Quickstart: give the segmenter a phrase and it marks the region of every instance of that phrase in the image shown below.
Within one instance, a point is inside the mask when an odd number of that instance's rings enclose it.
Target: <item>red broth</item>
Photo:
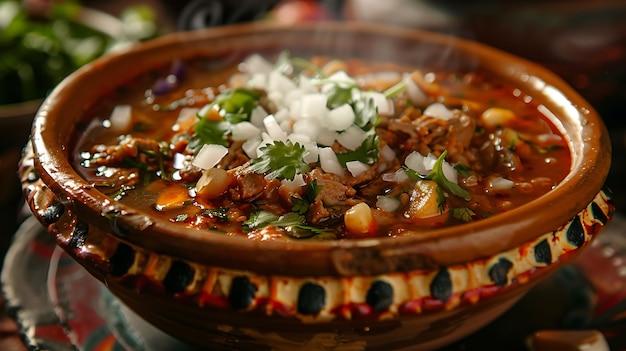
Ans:
[[[85,178],[112,198],[187,227],[246,236],[253,240],[298,239],[321,240],[403,235],[435,227],[455,225],[496,215],[524,204],[550,191],[569,172],[571,155],[565,139],[540,111],[531,96],[482,72],[447,72],[356,60],[334,60],[319,56],[307,60],[281,55],[276,63],[254,56],[239,64],[213,68],[202,58],[143,74],[98,101],[84,118],[88,122],[75,149],[75,165]]]

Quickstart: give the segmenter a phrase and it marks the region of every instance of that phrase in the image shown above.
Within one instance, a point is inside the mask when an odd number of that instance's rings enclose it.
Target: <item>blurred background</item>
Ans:
[[[626,151],[626,0],[511,0],[506,2],[493,0],[266,0],[107,0],[0,0],[0,185],[0,219],[3,224],[0,230],[0,254],[4,253],[16,229],[25,216],[21,210],[22,199],[16,172],[21,150],[27,140],[33,115],[48,92],[73,70],[98,57],[121,47],[169,33],[250,21],[273,21],[286,23],[331,20],[372,22],[434,31],[482,42],[542,64],[557,73],[577,90],[600,112],[609,128],[613,145],[613,163],[607,184],[615,193],[618,212],[622,213],[626,207],[626,163],[623,159]]]

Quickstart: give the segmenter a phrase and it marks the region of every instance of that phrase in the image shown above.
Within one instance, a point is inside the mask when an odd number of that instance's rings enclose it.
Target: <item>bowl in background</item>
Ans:
[[[483,45],[434,33],[359,23],[311,23],[292,26],[256,23],[171,34],[100,59],[80,69],[65,80],[46,99],[36,116],[30,143],[21,162],[20,172],[25,198],[33,213],[66,251],[135,312],[165,332],[190,343],[214,349],[324,349],[343,348],[352,350],[431,349],[446,345],[482,327],[509,308],[533,286],[583,249],[610,219],[614,210],[610,193],[602,189],[610,164],[610,144],[605,126],[591,106],[557,76],[536,64]],[[70,155],[85,111],[104,93],[114,90],[141,72],[168,65],[174,60],[204,56],[220,61],[236,60],[248,53],[277,53],[286,48],[299,55],[330,55],[334,57],[359,57],[402,64],[433,66],[438,68],[483,70],[515,86],[535,99],[567,138],[573,159],[570,172],[552,191],[516,209],[483,220],[407,236],[319,242],[283,241],[261,242],[187,229],[110,199],[84,179],[71,164]],[[386,304],[382,311],[372,314],[369,295],[384,297]]]

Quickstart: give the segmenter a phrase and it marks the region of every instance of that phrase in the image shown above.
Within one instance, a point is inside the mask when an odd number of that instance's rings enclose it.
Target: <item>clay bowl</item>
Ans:
[[[611,217],[614,210],[610,195],[602,189],[610,164],[610,144],[604,124],[592,107],[558,77],[535,64],[479,44],[425,32],[352,23],[323,23],[288,27],[264,24],[250,24],[169,35],[135,47],[126,52],[100,59],[71,75],[45,100],[35,119],[31,141],[20,168],[25,198],[33,213],[62,247],[121,300],[153,325],[185,341],[213,349],[348,349],[352,350],[431,349],[445,345],[476,330],[504,312],[539,281],[549,275],[589,244]],[[68,160],[84,111],[106,91],[111,91],[141,71],[167,64],[175,59],[202,55],[228,61],[242,52],[276,53],[285,48],[300,54],[326,54],[342,57],[363,57],[419,65],[486,70],[537,99],[567,137],[573,158],[570,173],[553,191],[519,208],[482,220],[405,237],[321,242],[282,241],[262,242],[190,230],[113,201],[80,177]]]

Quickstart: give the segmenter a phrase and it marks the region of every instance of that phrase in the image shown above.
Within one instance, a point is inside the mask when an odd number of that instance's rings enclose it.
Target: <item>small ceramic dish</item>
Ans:
[[[36,116],[31,141],[19,166],[25,198],[33,213],[62,247],[134,311],[159,328],[184,341],[214,349],[348,349],[352,350],[431,349],[446,345],[480,328],[509,308],[533,286],[586,246],[609,221],[614,210],[610,194],[602,189],[610,164],[610,144],[604,124],[592,107],[559,78],[542,67],[477,43],[425,32],[352,23],[324,23],[293,26],[251,24],[174,34],[137,46],[124,53],[108,56],[84,67],[64,81],[44,103]],[[331,241],[251,241],[244,237],[202,234],[112,200],[83,178],[72,165],[69,154],[85,111],[105,92],[112,91],[140,72],[180,59],[204,56],[225,60],[237,53],[278,52],[282,50],[345,57],[364,57],[406,64],[420,64],[451,68],[470,67],[490,73],[532,97],[566,137],[572,156],[570,172],[552,191],[526,204],[490,218],[450,227],[435,228],[419,235]]]

